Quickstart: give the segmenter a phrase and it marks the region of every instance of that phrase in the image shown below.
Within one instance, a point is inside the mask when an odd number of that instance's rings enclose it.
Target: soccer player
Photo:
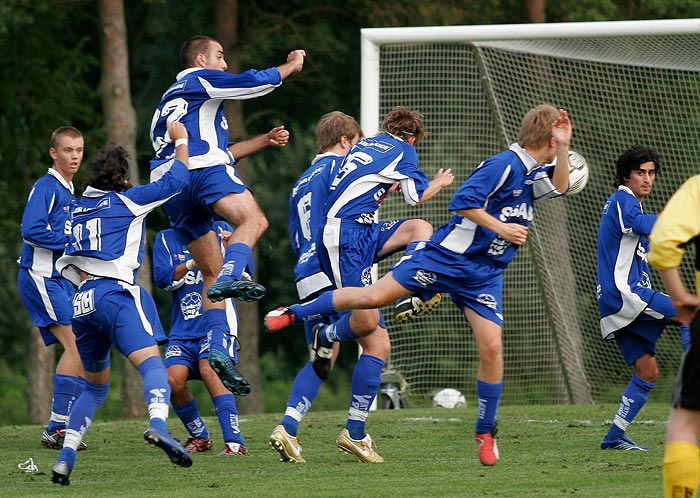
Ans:
[[[153,271],[156,284],[173,294],[171,313],[171,327],[164,362],[168,372],[168,381],[172,390],[171,402],[175,411],[190,435],[183,446],[190,454],[208,451],[214,446],[208,429],[200,414],[196,400],[187,387],[187,379],[202,379],[211,396],[223,436],[224,446],[218,455],[245,455],[247,451],[238,420],[238,411],[234,395],[227,390],[208,362],[209,348],[207,332],[203,325],[201,309],[203,300],[202,277],[186,247],[178,243],[174,230],[168,229],[157,233],[153,250]],[[235,334],[238,329],[238,319],[236,307],[232,300],[226,300],[226,313],[230,331]],[[217,233],[222,240],[230,237],[232,229],[226,222],[215,222]],[[237,363],[237,340],[231,340],[228,353],[233,362]],[[243,378],[240,390],[251,389]]]
[[[431,182],[419,167],[415,146],[426,134],[421,114],[405,108],[398,108],[389,112],[384,119],[381,133],[373,137],[362,139],[353,146],[333,173],[321,217],[322,224],[314,237],[322,272],[334,288],[371,285],[371,269],[373,264],[416,241],[427,239],[432,233],[432,226],[423,220],[394,220],[378,223],[374,219],[384,197],[399,189],[409,205],[423,204],[454,180],[451,170],[440,170]],[[366,419],[381,382],[381,372],[390,352],[390,341],[379,309],[364,309],[345,314],[327,328],[315,327],[312,341],[315,358],[311,368],[305,366],[305,382],[295,382],[295,387],[305,383],[313,395],[321,382],[327,378],[334,339],[331,334],[343,334],[344,339],[357,341],[363,348],[354,370],[351,391],[351,404],[346,425],[337,440],[338,448],[354,455],[364,462],[382,462],[383,458],[375,451],[371,437],[365,431]],[[270,442],[285,461],[303,461],[298,443],[294,437],[299,420],[311,402],[293,389],[290,401],[302,404],[288,408],[285,418],[272,434]],[[328,336],[320,336],[322,330],[328,331]]]
[[[228,329],[223,299],[231,297],[247,301],[258,300],[264,296],[266,290],[259,283],[240,278],[245,268],[252,275],[252,249],[267,228],[268,221],[248,188],[231,165],[232,159],[226,148],[229,132],[224,113],[224,102],[228,99],[249,99],[267,94],[280,85],[285,78],[302,69],[306,53],[302,49],[289,52],[286,64],[260,71],[252,69],[240,74],[228,73],[222,45],[210,37],[196,36],[187,40],[180,49],[180,56],[184,70],[177,75],[177,79],[165,92],[152,118],[151,135],[155,156],[151,163],[151,181],[155,181],[173,165],[174,144],[166,129],[167,122],[181,121],[189,132],[191,184],[182,194],[164,206],[181,245],[187,245],[204,279],[204,289],[209,299],[203,302],[203,319],[206,329],[212,331],[209,362],[231,393],[240,394],[240,376],[227,352],[232,337]],[[219,243],[213,229],[214,213],[236,228],[223,257],[218,249]]]
[[[96,159],[90,164],[91,174],[82,198],[72,209],[72,230],[66,252],[56,263],[56,268],[79,289],[73,300],[73,327],[87,381],[83,392],[75,403],[67,425],[63,447],[52,470],[52,482],[68,486],[76,458],[76,450],[94,418],[94,413],[108,395],[110,374],[110,350],[112,345],[134,365],[143,377],[145,398],[150,419],[144,438],[149,443],[162,449],[176,465],[190,467],[193,462],[188,452],[169,435],[166,424],[171,392],[158,345],[166,340],[152,297],[135,282],[145,249],[145,218],[147,214],[180,192],[189,183],[187,133],[183,123],[173,122],[168,125],[168,130],[176,145],[175,161],[169,171],[157,181],[147,185],[130,188],[127,152],[122,147],[110,144],[102,148]]]
[[[700,252],[700,174],[688,179],[669,200],[654,226],[650,236],[649,264],[660,270],[663,281],[670,295],[679,320],[684,323],[690,323],[691,341],[681,360],[671,405],[672,406],[668,423],[663,464],[664,497],[669,498],[696,496],[700,479],[700,451],[698,447],[700,432],[700,366],[700,319],[698,315],[700,304],[700,263],[697,257]],[[686,247],[694,243],[696,295],[691,294],[686,288],[679,269]]]
[[[55,262],[64,253],[70,228],[69,210],[75,198],[72,180],[81,165],[85,141],[80,131],[73,127],[63,126],[53,132],[49,151],[53,164],[46,174],[33,185],[22,218],[22,253],[19,261],[18,286],[21,299],[33,323],[38,328],[46,347],[59,342],[64,347],[53,376],[53,394],[50,419],[41,437],[41,445],[50,448],[62,448],[65,429],[73,403],[83,390],[85,379],[71,324],[72,308],[71,300],[75,292],[71,284],[55,270]],[[86,449],[86,445],[82,443],[79,449]]]
[[[316,141],[318,152],[311,164],[301,175],[294,185],[290,194],[288,219],[292,247],[298,259],[294,267],[295,279],[299,299],[303,302],[317,297],[320,293],[333,287],[331,280],[321,269],[316,242],[317,236],[322,230],[325,220],[324,209],[331,183],[342,160],[362,136],[362,129],[353,117],[339,111],[333,111],[321,117],[316,128]],[[313,348],[313,328],[324,319],[305,321],[304,327],[311,358],[294,379],[285,415],[270,437],[270,445],[279,452],[282,460],[298,463],[304,463],[297,437],[298,425],[310,408],[337,357],[339,344],[334,344],[331,351],[321,350],[331,355],[326,369],[315,370],[320,364],[313,361],[316,353]]]
[[[323,316],[351,309],[375,309],[388,304],[412,292],[426,301],[437,293],[448,292],[456,305],[464,314],[474,333],[480,357],[477,385],[479,404],[475,433],[481,463],[489,466],[497,463],[499,455],[495,439],[497,410],[503,387],[502,326],[503,321],[502,302],[503,272],[527,238],[529,226],[533,218],[534,201],[560,195],[568,189],[568,151],[572,133],[568,112],[548,105],[542,105],[529,110],[522,121],[517,143],[512,144],[509,149],[483,161],[471,174],[454,195],[447,209],[456,212],[450,221],[435,231],[430,240],[408,249],[405,256],[378,282],[367,287],[347,287],[324,293],[317,300],[271,311],[264,318],[269,331],[274,332],[292,323],[317,315]],[[347,340],[345,332],[328,333],[329,326],[317,335],[334,340]],[[550,164],[556,156],[556,166]]]
[[[642,203],[650,193],[661,168],[659,157],[654,150],[640,145],[634,145],[620,155],[616,163],[615,193],[609,197],[604,206],[598,234],[597,273],[598,277],[597,298],[601,318],[600,323],[603,339],[615,340],[627,364],[634,367],[634,374],[623,392],[619,408],[610,427],[601,444],[601,449],[648,451],[647,447],[639,445],[626,435],[626,430],[644,405],[659,373],[656,357],[656,344],[667,324],[677,320],[670,296],[652,289],[651,271],[647,262],[648,244],[647,238],[657,218],[656,214],[644,213]],[[681,325],[685,343],[690,342],[687,326]]]

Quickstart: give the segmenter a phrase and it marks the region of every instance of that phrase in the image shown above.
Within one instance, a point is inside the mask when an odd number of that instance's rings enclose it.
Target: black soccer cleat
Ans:
[[[211,285],[207,291],[207,297],[213,302],[218,302],[228,298],[234,298],[243,301],[249,302],[259,300],[265,296],[266,292],[266,288],[260,284],[249,280],[241,280],[231,279],[218,281]]]
[[[72,470],[69,465],[67,461],[58,461],[52,469],[52,482],[55,484],[60,484],[66,486],[70,484],[70,480],[69,478]]]
[[[316,324],[313,329],[313,337],[312,350],[314,354],[313,356],[312,365],[314,371],[320,379],[324,381],[327,380],[331,369],[332,349],[321,345],[319,339],[319,335],[326,325],[322,324]]]
[[[209,360],[209,364],[221,380],[225,387],[233,394],[243,396],[249,395],[252,389],[249,383],[237,369],[235,363],[228,355],[221,351],[216,349],[210,349]]]

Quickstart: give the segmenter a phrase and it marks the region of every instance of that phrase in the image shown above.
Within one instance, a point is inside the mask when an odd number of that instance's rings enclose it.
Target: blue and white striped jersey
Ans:
[[[294,266],[295,278],[299,298],[303,299],[313,293],[328,287],[332,285],[330,280],[321,270],[316,239],[322,232],[326,220],[325,207],[332,179],[334,178],[343,157],[329,152],[317,155],[313,160],[310,167],[302,173],[292,189],[289,199],[289,211],[288,220],[292,247],[298,259]]]
[[[647,239],[657,218],[656,214],[645,214],[639,201],[628,187],[622,185],[604,204],[598,235],[597,270],[598,279],[597,296],[600,315],[601,332],[604,339],[611,338],[614,332],[621,329],[636,319],[651,301],[655,293],[652,287],[651,274],[647,259],[649,244]]]
[[[64,252],[68,239],[70,228],[70,207],[75,201],[74,188],[72,182],[68,182],[54,169],[52,168],[32,186],[22,217],[21,231],[23,240],[21,256],[19,260],[20,267],[30,269],[38,275],[46,277],[59,277],[60,275],[55,268],[55,263]]]
[[[275,67],[260,71],[252,69],[240,74],[233,74],[218,70],[197,68],[190,68],[178,73],[176,81],[166,91],[152,118],[150,134],[156,157],[151,160],[151,172],[160,167],[165,169],[169,168],[175,153],[174,143],[167,132],[167,122],[180,121],[185,125],[189,135],[189,169],[197,169],[222,164],[230,164],[232,159],[227,150],[229,128],[224,113],[224,101],[228,99],[242,100],[255,98],[269,93],[282,83],[279,71]],[[159,171],[152,175],[152,180],[157,179],[163,171]]]
[[[203,278],[201,272],[196,268],[189,270],[181,279],[174,281],[174,275],[176,267],[192,259],[187,247],[180,245],[173,229],[168,229],[159,232],[155,239],[153,250],[153,273],[155,282],[157,286],[172,293],[170,339],[189,340],[203,339],[207,334],[202,317],[203,287]],[[230,331],[235,335],[238,328],[238,321],[234,301],[228,298],[226,302],[226,313]],[[214,226],[218,233],[225,231],[233,232],[233,228],[228,223],[221,221],[217,221]]]
[[[427,176],[418,166],[418,158],[415,148],[406,142],[387,133],[382,133],[375,136],[361,139],[350,151],[341,164],[337,173],[331,184],[325,212],[327,217],[354,220],[360,223],[371,224],[380,205],[394,183],[400,182],[404,200],[410,205],[415,206],[420,200],[429,183]]]
[[[143,259],[145,240],[145,218],[147,214],[170,199],[189,184],[189,172],[183,162],[175,161],[173,167],[157,182],[134,187],[124,192],[104,191],[89,187],[85,191],[81,200],[75,203],[72,211],[72,229],[65,255],[60,258],[56,265],[61,274],[77,286],[80,282],[80,270],[92,276],[113,278],[135,286],[138,269]]]
[[[553,171],[554,165],[538,166],[534,158],[516,143],[507,150],[485,160],[473,171],[455,193],[448,207],[450,211],[481,209],[505,223],[516,223],[528,227],[533,219],[534,201],[563,195],[553,188],[550,176]],[[492,231],[479,225],[456,213],[446,224],[438,228],[430,240],[455,253],[466,255],[490,265],[504,269],[515,257],[519,246],[505,240]]]

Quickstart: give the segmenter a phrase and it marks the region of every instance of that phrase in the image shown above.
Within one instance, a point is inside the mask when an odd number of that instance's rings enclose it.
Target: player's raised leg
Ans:
[[[217,276],[216,282],[207,289],[207,296],[213,301],[219,301],[231,297],[245,301],[253,301],[261,299],[266,294],[266,289],[258,283],[242,278],[243,273],[247,268],[252,278],[253,258],[252,251],[260,238],[268,228],[269,224],[265,215],[248,189],[241,193],[231,193],[214,202],[213,207],[216,213],[236,228],[227,242],[227,246],[221,271]]]

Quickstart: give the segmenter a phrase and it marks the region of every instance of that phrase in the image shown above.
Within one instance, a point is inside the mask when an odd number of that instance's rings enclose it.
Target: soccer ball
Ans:
[[[589,175],[589,170],[586,159],[579,153],[569,150],[569,176],[570,188],[567,194],[576,194],[583,190],[587,183]]]
[[[446,388],[441,390],[434,395],[433,400],[433,407],[450,408],[466,408],[466,400],[463,394],[458,390],[450,388]]]

